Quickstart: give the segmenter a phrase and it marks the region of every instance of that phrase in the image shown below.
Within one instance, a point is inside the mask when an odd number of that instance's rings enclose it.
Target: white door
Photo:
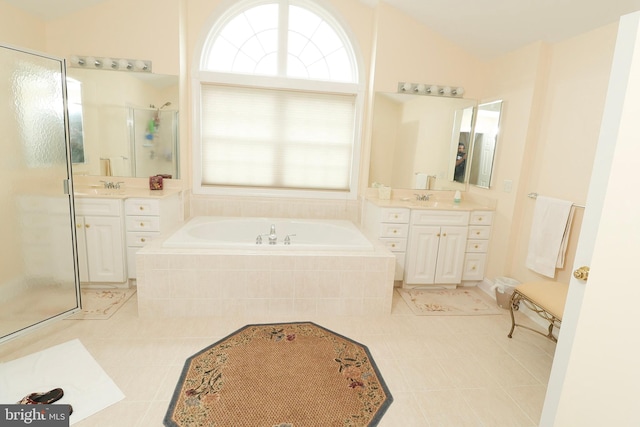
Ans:
[[[443,284],[458,284],[461,282],[467,238],[467,227],[441,227],[434,283]]]
[[[110,282],[121,283],[125,281],[122,227],[119,217],[84,216],[86,241],[88,258],[89,280],[92,282]]]
[[[407,259],[405,283],[410,284],[433,284],[434,280],[441,226],[412,226],[406,255]]]
[[[588,283],[572,278],[541,419],[539,426],[640,426],[640,410],[636,402],[639,380],[637,361],[640,356],[640,337],[637,333],[637,321],[638,285],[632,273],[640,253],[640,239],[635,231],[640,213],[637,195],[628,193],[630,186],[636,189],[640,146],[638,142],[637,119],[640,115],[640,61],[639,12],[623,17],[620,22],[610,81],[583,222],[573,269],[583,266],[592,267]]]

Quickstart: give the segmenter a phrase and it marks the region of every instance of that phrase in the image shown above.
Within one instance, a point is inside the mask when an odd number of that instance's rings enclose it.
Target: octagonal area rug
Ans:
[[[296,323],[260,324],[246,326],[188,358],[164,420],[166,426],[196,426],[239,427],[246,426],[287,427],[376,426],[393,399],[367,347],[341,335],[310,322]]]

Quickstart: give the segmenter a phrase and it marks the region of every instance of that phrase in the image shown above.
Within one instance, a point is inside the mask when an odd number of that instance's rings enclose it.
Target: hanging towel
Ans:
[[[415,182],[414,189],[427,189],[428,177],[425,173],[416,173],[415,176]]]
[[[102,158],[100,159],[101,165],[101,171],[103,176],[112,176],[111,164],[110,159],[106,159]]]
[[[547,277],[555,278],[555,269],[564,267],[564,259],[568,242],[570,229],[574,212],[571,201],[537,196],[530,237],[526,266],[530,269]]]
[[[112,176],[128,176],[127,170],[128,172],[127,164],[128,162],[122,156],[113,157],[109,158],[110,168],[111,168]]]

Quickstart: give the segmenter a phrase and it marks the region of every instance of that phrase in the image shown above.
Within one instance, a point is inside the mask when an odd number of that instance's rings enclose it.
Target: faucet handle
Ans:
[[[258,235],[256,238],[256,243],[257,245],[262,244],[262,235]]]
[[[288,234],[290,235],[286,235],[284,239],[284,244],[286,245],[290,245],[291,243],[291,238],[289,238],[297,235],[295,234]]]

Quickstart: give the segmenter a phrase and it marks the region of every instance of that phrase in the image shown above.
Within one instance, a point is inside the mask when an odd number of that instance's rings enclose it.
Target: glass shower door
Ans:
[[[28,329],[60,317],[79,308],[79,287],[76,276],[73,200],[69,193],[71,171],[70,167],[65,108],[65,74],[64,61],[39,54],[0,45],[0,181],[0,305],[0,342]]]

